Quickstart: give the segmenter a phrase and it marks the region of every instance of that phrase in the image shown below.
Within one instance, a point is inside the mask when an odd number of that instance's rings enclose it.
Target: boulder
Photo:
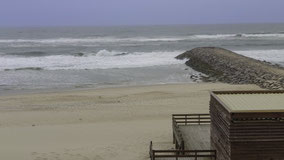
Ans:
[[[203,78],[203,80],[208,81],[219,81],[228,83],[239,84],[254,84],[258,85],[263,88],[272,89],[280,89],[284,88],[284,69],[281,67],[273,65],[269,63],[257,60],[247,57],[243,56],[226,49],[214,47],[199,47],[186,52],[181,54],[176,57],[178,59],[188,59],[185,64],[194,69],[210,76],[209,78]]]

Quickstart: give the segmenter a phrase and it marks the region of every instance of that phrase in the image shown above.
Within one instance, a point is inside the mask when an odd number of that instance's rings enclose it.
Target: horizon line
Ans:
[[[263,24],[284,24],[284,22],[241,22],[237,23],[199,23],[177,24],[127,24],[109,25],[6,25],[0,26],[0,28],[32,28],[49,27],[142,27],[161,26],[187,26],[206,25],[244,25]]]

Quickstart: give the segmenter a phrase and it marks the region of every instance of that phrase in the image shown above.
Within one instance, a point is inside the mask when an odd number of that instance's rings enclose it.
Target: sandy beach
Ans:
[[[171,125],[171,114],[176,113],[208,113],[209,103],[209,90],[238,90],[259,89],[259,87],[252,85],[233,85],[218,83],[198,83],[196,84],[183,84],[140,86],[115,88],[76,90],[68,91],[60,91],[44,93],[31,93],[0,96],[0,159],[7,160],[105,160],[113,159],[120,160],[145,160],[149,158],[148,151],[149,143],[152,139],[156,147],[167,149],[173,147],[171,143],[172,138]]]

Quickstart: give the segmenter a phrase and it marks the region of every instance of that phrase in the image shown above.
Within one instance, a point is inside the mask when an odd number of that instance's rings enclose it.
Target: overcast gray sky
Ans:
[[[0,26],[78,26],[89,26],[98,25],[102,26],[115,25],[148,25],[171,24],[205,24],[228,23],[284,23],[284,0],[0,0]]]

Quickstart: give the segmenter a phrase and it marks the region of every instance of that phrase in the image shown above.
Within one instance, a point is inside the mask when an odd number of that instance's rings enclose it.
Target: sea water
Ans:
[[[225,48],[246,56],[284,66],[284,24],[220,24],[218,25],[187,25],[165,26],[127,26],[105,27],[38,27],[16,28],[0,28],[0,93],[18,90],[37,89],[75,88],[96,87],[128,85],[162,84],[167,83],[178,83],[187,82],[194,83],[196,79],[192,79],[192,75],[198,76],[201,74],[184,65],[185,60],[179,60],[175,59],[176,56],[188,50],[198,47],[212,46]]]

